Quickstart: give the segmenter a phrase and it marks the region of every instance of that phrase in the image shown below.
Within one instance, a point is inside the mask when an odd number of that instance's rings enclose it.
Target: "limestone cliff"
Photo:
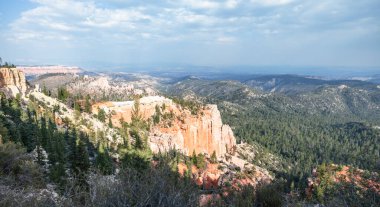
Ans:
[[[27,85],[25,77],[25,74],[19,70],[15,68],[0,68],[0,91],[4,92],[6,96],[10,97],[14,97],[18,94],[24,95],[26,91],[28,86]]]
[[[236,140],[231,129],[228,125],[223,125],[219,111],[216,105],[206,105],[199,111],[197,115],[192,115],[191,112],[174,103],[169,99],[157,96],[144,97],[140,99],[140,115],[146,120],[151,120],[152,116],[155,115],[157,110],[156,105],[159,108],[161,115],[160,123],[154,125],[150,131],[149,142],[152,152],[165,151],[171,148],[175,148],[190,156],[194,151],[197,153],[206,153],[210,156],[214,151],[219,158],[230,150],[236,145]],[[131,122],[131,116],[134,103],[132,100],[128,102],[110,102],[100,103],[93,105],[93,112],[97,113],[99,107],[112,114],[112,121],[114,126],[120,126],[121,119],[127,122]]]

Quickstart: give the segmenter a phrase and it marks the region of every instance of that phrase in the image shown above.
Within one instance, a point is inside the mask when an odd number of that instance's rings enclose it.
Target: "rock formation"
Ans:
[[[26,82],[25,75],[23,72],[15,68],[0,68],[0,91],[6,93],[4,94],[8,97],[14,97],[18,94],[24,95],[28,87]]]
[[[211,156],[214,151],[219,158],[230,150],[236,145],[236,140],[231,129],[228,125],[223,125],[219,111],[216,105],[207,105],[200,110],[197,115],[192,115],[190,111],[172,102],[172,100],[158,96],[148,96],[140,99],[140,116],[146,120],[151,119],[156,112],[157,105],[162,113],[160,123],[153,126],[150,131],[149,142],[151,148],[153,152],[166,151],[172,148],[178,149],[187,155],[191,155],[195,150],[195,153],[206,153]],[[114,126],[120,127],[120,119],[130,123],[134,103],[132,100],[125,102],[106,102],[93,105],[92,109],[93,113],[97,113],[98,109],[102,109],[112,114],[112,121]]]

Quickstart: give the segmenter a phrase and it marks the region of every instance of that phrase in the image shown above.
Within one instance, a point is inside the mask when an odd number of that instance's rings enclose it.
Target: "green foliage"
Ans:
[[[104,110],[99,108],[98,109],[98,113],[97,117],[101,122],[105,122],[106,116],[106,114]]]
[[[90,107],[92,106],[90,101],[90,97],[88,94],[86,97],[85,103],[85,107],[84,111],[87,113],[91,113],[92,108]]]
[[[56,90],[58,90],[58,94],[57,98],[62,101],[65,102],[66,102],[70,95],[70,94],[65,87],[60,87]]]
[[[140,121],[141,123],[142,118],[140,112],[140,98],[138,97],[136,97],[134,101],[134,105],[132,111],[131,117],[132,123],[132,125],[136,125],[135,126],[139,124]]]
[[[4,176],[8,176],[7,179],[2,181],[9,182],[19,185],[28,186],[33,186],[39,188],[44,187],[43,182],[43,177],[42,172],[38,165],[34,163],[31,157],[26,153],[26,149],[21,146],[21,145],[9,142],[2,144],[0,142],[0,179],[6,178]]]
[[[199,103],[195,101],[191,101],[176,97],[172,97],[170,98],[174,101],[173,102],[181,106],[186,109],[190,110],[191,114],[196,115],[198,114],[202,107],[203,106]]]
[[[216,203],[216,206],[243,206],[241,207],[255,206],[256,203],[255,190],[251,185],[246,185],[248,186],[241,186],[240,191],[238,191],[234,189],[229,190],[226,196],[223,196],[222,199],[223,202]],[[225,186],[231,186],[231,184],[227,182]],[[224,204],[226,205],[221,205]],[[261,205],[256,205],[259,206]]]
[[[146,150],[148,148],[147,144],[147,140],[148,138],[144,131],[140,131],[136,128],[132,128],[130,131],[130,136],[135,139],[134,148],[137,150]]]
[[[3,65],[3,61],[1,57],[0,58],[0,67],[7,68],[15,68],[17,67],[13,64],[6,62],[5,61]]]
[[[78,143],[75,150],[75,157],[73,161],[72,159],[73,171],[74,173],[77,178],[77,185],[86,187],[87,185],[87,175],[90,168],[89,155],[89,154],[86,142],[87,137],[84,133],[80,132],[80,137],[79,135]]]
[[[98,152],[98,154],[96,158],[96,166],[100,172],[104,175],[110,175],[114,173],[114,165],[111,157],[109,154],[108,149],[104,149],[103,145],[99,145]]]
[[[203,153],[199,153],[197,157],[197,161],[196,159],[197,163],[195,165],[200,169],[204,169],[206,167],[206,163],[204,154]]]
[[[42,93],[46,95],[47,96],[51,96],[51,91],[47,89],[46,85],[44,84],[43,83]]]
[[[197,156],[195,151],[194,149],[191,157],[192,164],[195,165],[198,163],[197,158]]]
[[[80,113],[81,112],[81,108],[79,104],[80,103],[74,102],[74,109],[75,111]]]
[[[148,169],[150,165],[150,158],[151,158],[146,152],[138,150],[131,150],[126,153],[122,159],[122,167],[125,168],[134,169],[138,171],[139,172],[141,172]]]
[[[149,126],[148,124],[143,118],[140,111],[140,98],[138,97],[136,97],[134,101],[134,105],[132,110],[131,119],[131,127],[141,131],[145,131],[149,130]]]
[[[111,118],[111,116],[109,116],[108,120],[108,124],[109,128],[113,128],[113,124]]]
[[[267,148],[274,154],[282,155],[292,167],[289,171],[282,172],[285,178],[290,180],[297,179],[296,185],[304,185],[306,177],[310,176],[311,169],[317,164],[330,161],[339,164],[349,164],[357,166],[363,169],[380,170],[376,162],[380,159],[379,155],[380,145],[380,131],[361,123],[355,122],[346,122],[342,120],[327,116],[310,116],[301,113],[299,114],[276,111],[278,112],[263,110],[254,110],[250,111],[243,111],[231,116],[224,114],[223,118],[225,122],[236,128],[234,132],[236,136],[246,142],[251,143],[255,142]]]
[[[216,164],[218,160],[217,159],[216,153],[214,150],[213,152],[210,159],[211,163],[215,164],[215,162]]]
[[[172,160],[163,155],[159,158],[160,162],[156,167],[149,167],[149,165],[142,166],[131,158],[129,156],[135,157],[141,161],[140,156],[135,153],[130,153],[123,162],[131,161],[133,162],[126,165],[116,177],[119,182],[96,182],[96,180],[90,183],[90,192],[98,192],[95,194],[88,194],[88,206],[172,206],[187,206],[192,207],[198,206],[199,196],[201,192],[197,186],[191,182],[186,182],[179,176],[178,172],[173,171],[170,163]],[[137,169],[133,168],[135,164],[139,167]]]
[[[159,123],[161,119],[161,114],[162,116],[160,108],[157,104],[155,107],[155,114],[153,116],[153,122],[154,124],[158,124]]]
[[[282,206],[284,202],[284,198],[282,197],[283,187],[281,183],[273,183],[275,184],[270,184],[263,186],[257,190],[256,194],[257,198],[257,201],[260,206],[267,207],[278,207]]]

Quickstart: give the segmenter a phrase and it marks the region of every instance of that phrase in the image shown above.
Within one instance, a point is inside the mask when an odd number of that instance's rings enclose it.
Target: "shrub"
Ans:
[[[278,207],[282,206],[283,202],[283,198],[281,193],[282,191],[280,184],[276,183],[272,184],[266,185],[257,190],[257,203],[265,207]]]
[[[0,176],[6,176],[9,183],[8,184],[14,185],[18,185],[39,187],[43,187],[43,177],[42,172],[39,166],[35,163],[30,155],[26,153],[26,149],[17,144],[10,142],[4,144],[0,144]]]

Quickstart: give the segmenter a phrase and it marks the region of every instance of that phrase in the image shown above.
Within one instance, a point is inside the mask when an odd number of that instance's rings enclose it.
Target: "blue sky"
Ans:
[[[380,66],[380,0],[222,0],[217,1],[209,0],[101,0],[97,1],[85,0],[0,0],[0,57],[18,64],[53,64],[76,65],[84,67],[95,67],[99,65],[163,65],[168,64],[177,65],[234,66],[238,65],[315,66],[342,66],[359,67]]]

